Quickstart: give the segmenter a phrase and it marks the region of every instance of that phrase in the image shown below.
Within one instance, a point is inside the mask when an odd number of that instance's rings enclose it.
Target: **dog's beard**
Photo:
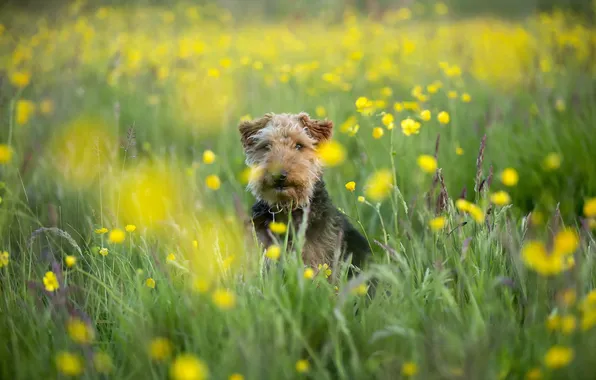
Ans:
[[[258,180],[249,182],[248,188],[255,197],[259,200],[261,200],[272,206],[278,206],[284,208],[292,208],[305,207],[309,203],[313,193],[313,186],[306,186],[294,184],[288,185],[282,188],[279,188],[266,183],[262,180]]]

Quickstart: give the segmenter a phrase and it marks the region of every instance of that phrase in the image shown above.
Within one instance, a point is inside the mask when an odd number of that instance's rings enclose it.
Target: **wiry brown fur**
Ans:
[[[294,114],[277,114],[269,113],[258,119],[241,123],[239,127],[247,164],[253,166],[256,174],[251,177],[248,187],[258,200],[253,207],[252,219],[258,238],[267,247],[275,241],[268,227],[272,221],[290,223],[291,231],[298,231],[306,218],[305,242],[301,250],[304,263],[315,268],[320,264],[333,264],[335,252],[352,254],[352,264],[358,265],[369,250],[367,241],[332,204],[322,179],[322,165],[316,153],[316,145],[331,138],[333,125],[331,121],[312,120],[306,113]],[[279,177],[283,174],[283,186],[279,186]],[[294,236],[290,234],[290,243],[293,243]]]

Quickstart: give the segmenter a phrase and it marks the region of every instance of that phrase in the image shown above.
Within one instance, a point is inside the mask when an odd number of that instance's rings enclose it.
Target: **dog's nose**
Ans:
[[[287,179],[287,174],[288,174],[286,170],[281,170],[281,171],[277,173],[272,176],[273,178],[274,184],[276,187],[280,187],[284,185]]]

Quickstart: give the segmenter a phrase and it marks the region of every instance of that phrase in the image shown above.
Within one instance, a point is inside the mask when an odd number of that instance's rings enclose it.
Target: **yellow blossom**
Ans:
[[[379,127],[375,127],[373,130],[373,131],[372,135],[374,139],[379,139],[384,135],[384,131],[383,128]]]
[[[408,118],[401,121],[401,125],[402,131],[404,135],[409,136],[413,134],[419,134],[420,124],[420,123],[410,118]]]
[[[310,369],[310,364],[308,360],[302,359],[300,360],[298,360],[295,365],[295,368],[298,373],[307,373]]]
[[[448,124],[450,121],[450,114],[445,111],[441,111],[437,116],[437,120],[442,124]]]
[[[231,374],[228,378],[228,380],[244,380],[244,376],[242,374],[238,373],[233,373],[235,374]]]
[[[438,164],[437,166],[437,161],[434,156],[428,155],[420,155],[417,160],[417,162],[419,166],[424,172],[429,173],[433,173],[437,170]]]
[[[539,368],[533,368],[527,372],[525,376],[525,380],[541,380],[543,375],[542,374],[542,370]]]
[[[571,263],[558,255],[548,253],[544,244],[544,243],[537,241],[529,241],[522,247],[522,258],[526,266],[543,276],[549,276],[556,275],[568,269],[571,265]]]
[[[397,102],[396,102],[393,107],[396,112],[400,112],[403,111],[404,107],[403,103]]]
[[[543,168],[547,171],[553,171],[557,169],[561,166],[562,159],[560,154],[555,153],[550,153],[544,158],[543,163]]]
[[[557,233],[557,234],[554,238],[554,246],[553,251],[555,255],[565,255],[572,254],[578,248],[579,244],[579,237],[576,231],[569,228],[566,228]]]
[[[446,223],[446,218],[442,216],[440,216],[430,220],[429,223],[430,228],[434,231],[438,231],[443,229],[445,227]]]
[[[431,118],[432,117],[431,112],[430,110],[424,110],[420,112],[420,116],[421,120],[425,121],[429,121]]]
[[[67,323],[67,331],[70,338],[75,342],[81,344],[87,344],[91,343],[94,338],[94,330],[86,323],[78,317],[71,317]]]
[[[382,122],[384,126],[386,126],[389,130],[393,128],[394,122],[394,117],[393,115],[389,113],[385,113],[382,118]]]
[[[511,203],[511,199],[508,193],[504,191],[500,191],[493,193],[490,198],[491,202],[496,205],[499,206],[503,206],[507,205]]]
[[[279,245],[272,245],[267,248],[265,255],[268,258],[275,261],[278,260],[281,254],[281,247],[280,249]]]
[[[10,77],[10,80],[13,85],[18,88],[23,88],[27,86],[30,82],[31,74],[28,72],[20,71],[18,71],[13,73]]]
[[[108,232],[109,230],[107,228],[103,227],[102,228],[96,229],[95,232],[97,234],[104,234]]]
[[[135,231],[136,230],[136,226],[131,224],[129,224],[125,226],[125,231],[130,233]]]
[[[461,99],[464,103],[468,103],[471,102],[471,98],[470,94],[466,93],[464,93],[461,95]]]
[[[13,152],[12,148],[8,145],[4,144],[0,144],[0,165],[5,164],[7,164],[11,162],[13,156]]]
[[[215,305],[219,308],[223,310],[228,310],[234,308],[236,304],[236,295],[229,290],[225,289],[216,289],[212,295],[212,299]]]
[[[320,118],[326,117],[327,113],[327,112],[324,106],[317,106],[315,110],[315,115],[316,113],[317,117],[322,117]]]
[[[464,154],[464,150],[462,148],[458,146],[455,151],[456,153],[456,155],[460,156]]]
[[[281,222],[271,222],[269,225],[269,229],[274,233],[279,235],[283,234],[287,231],[287,227],[285,223]]]
[[[107,256],[108,254],[109,253],[107,248],[100,248],[98,252],[99,254],[103,256]]]
[[[468,212],[477,223],[481,223],[484,222],[485,217],[484,213],[480,207],[474,204],[470,204],[470,206]]]
[[[331,141],[326,141],[320,144],[317,149],[317,154],[320,159],[324,165],[331,167],[339,165],[345,161],[346,155],[346,151],[344,147],[338,142],[334,140],[329,140]]]
[[[184,353],[177,356],[174,360],[170,368],[170,378],[173,380],[206,380],[209,376],[209,371],[207,365],[201,360],[191,354]]]
[[[32,101],[26,100],[18,100],[16,104],[16,123],[19,125],[23,125],[28,122],[35,112],[36,106]]]
[[[577,297],[577,292],[573,289],[569,288],[562,291],[559,295],[560,302],[566,307],[570,307],[574,305],[576,301]]]
[[[93,362],[95,370],[99,373],[104,374],[109,374],[113,369],[113,364],[112,360],[110,356],[104,352],[96,352],[93,357]]]
[[[69,353],[71,352],[60,351],[56,356],[56,366],[59,372],[67,376],[78,376],[82,374],[84,370],[84,364],[83,360],[79,354]]]
[[[348,191],[353,192],[354,192],[356,187],[356,183],[354,181],[350,181],[345,184],[345,187]]]
[[[207,187],[212,190],[217,190],[220,188],[221,184],[220,178],[216,175],[209,175],[208,177],[207,175],[205,182]]]
[[[313,279],[315,274],[314,270],[311,268],[306,268],[303,273],[303,277],[306,279]]]
[[[365,188],[366,196],[372,200],[378,202],[389,196],[393,188],[393,177],[392,172],[388,169],[382,169],[372,174],[366,181]]]
[[[502,183],[506,186],[512,187],[513,186],[517,185],[519,178],[518,174],[516,170],[512,168],[506,168],[501,172],[500,177]]]
[[[568,335],[572,333],[576,330],[577,322],[575,316],[571,315],[568,315],[561,318],[561,332],[566,335]]]
[[[357,199],[358,202],[363,203],[366,201],[365,197],[363,196],[358,196]]]
[[[586,200],[583,207],[583,213],[585,217],[590,218],[596,217],[596,197],[594,197]]]
[[[452,91],[448,91],[447,95],[449,99],[454,99],[458,97],[458,95],[457,91],[450,90]]]
[[[156,281],[152,278],[151,277],[146,279],[145,284],[148,288],[154,289],[156,285]]]
[[[556,369],[566,367],[572,361],[574,357],[574,353],[573,349],[568,347],[562,346],[553,346],[545,353],[544,359],[545,365],[549,368]]]
[[[108,239],[111,243],[119,244],[123,242],[124,241],[126,236],[124,231],[120,229],[117,228],[110,231]]]
[[[546,325],[547,329],[551,331],[556,331],[560,329],[561,325],[561,318],[560,316],[556,314],[552,314],[547,318]]]
[[[408,377],[415,376],[418,372],[418,366],[413,362],[407,362],[402,365],[402,370],[401,368],[402,375]]]
[[[368,287],[366,283],[362,283],[358,285],[351,290],[352,293],[361,296],[366,295],[368,291]]]
[[[455,203],[457,209],[463,212],[467,212],[471,209],[470,208],[471,203],[464,199],[457,199]]]
[[[203,152],[202,160],[203,158],[203,163],[207,164],[211,164],[216,161],[216,156],[214,152],[210,150],[207,150]]]
[[[331,276],[332,272],[332,271],[328,264],[324,263],[326,264],[319,264],[318,267],[319,272],[323,273],[325,277],[325,278],[329,278]]]
[[[169,253],[166,258],[166,261],[174,261],[176,260],[176,256],[172,253]]]
[[[149,354],[152,360],[159,361],[163,361],[167,359],[171,356],[173,350],[173,346],[169,339],[162,337],[157,337],[152,340],[149,346]]]
[[[8,266],[9,262],[9,258],[10,256],[8,252],[6,251],[2,251],[4,252],[0,252],[0,268]]]
[[[50,292],[57,291],[55,290],[59,289],[59,284],[56,276],[54,272],[49,271],[44,275],[43,279],[43,283],[46,290]]]

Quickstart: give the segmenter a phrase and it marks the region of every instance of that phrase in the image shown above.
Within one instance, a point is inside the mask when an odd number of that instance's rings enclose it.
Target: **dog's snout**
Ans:
[[[284,185],[287,179],[287,174],[288,174],[286,170],[282,170],[272,176],[275,186],[279,187]]]

